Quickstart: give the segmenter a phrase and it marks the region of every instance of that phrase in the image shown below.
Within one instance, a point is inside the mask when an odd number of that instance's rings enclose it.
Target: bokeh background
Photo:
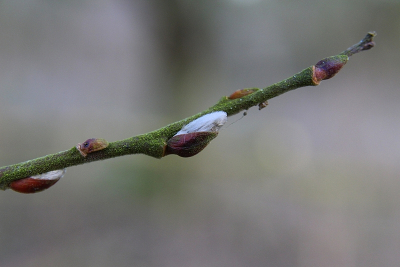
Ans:
[[[280,266],[396,266],[400,261],[400,129],[399,118],[400,2],[396,0],[321,1],[317,0],[215,0],[211,1],[159,0],[138,1],[110,0],[55,1],[51,0],[1,0],[0,6],[0,166],[9,165],[67,149],[93,136],[113,141],[148,132],[201,111],[215,104],[223,96],[245,87],[265,87],[288,77],[328,56],[336,54],[362,39],[368,31],[377,31],[377,46],[372,50],[355,55],[338,75],[316,87],[301,88],[270,100],[269,106],[261,111],[253,107],[244,118],[240,114],[230,118],[218,137],[202,153],[192,158],[167,157],[160,160],[141,155],[128,156],[69,168],[64,178],[49,190],[34,195],[24,195],[8,190],[0,193],[0,266]]]

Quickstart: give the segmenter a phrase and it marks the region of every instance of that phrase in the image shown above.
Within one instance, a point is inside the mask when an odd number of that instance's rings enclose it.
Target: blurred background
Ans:
[[[230,118],[218,137],[200,154],[192,158],[169,156],[160,160],[141,155],[127,156],[69,168],[63,179],[50,189],[39,194],[25,195],[8,190],[0,193],[0,265],[4,267],[23,266],[334,266],[396,266],[400,261],[400,146],[399,135],[400,93],[398,84],[400,52],[400,4],[398,0],[321,1],[317,0],[216,0],[212,1],[166,0],[84,0],[80,1],[28,0],[1,0],[0,8],[0,165],[5,166],[68,149],[92,136],[114,141],[151,131],[199,112],[215,104],[221,97],[241,88],[264,87],[289,77],[325,57],[337,54],[363,38],[368,31],[377,31],[376,46],[373,50],[355,55],[338,75],[316,87],[301,88],[270,100],[266,109],[251,108],[245,118],[240,114]]]

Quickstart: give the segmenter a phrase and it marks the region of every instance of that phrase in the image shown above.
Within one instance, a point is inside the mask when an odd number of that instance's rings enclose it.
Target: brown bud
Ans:
[[[164,149],[164,155],[174,154],[178,155],[182,157],[189,157],[193,156],[197,154],[205,148],[211,140],[215,138],[219,134],[216,132],[194,132],[192,133],[182,134],[173,136],[172,138],[167,141],[167,144]]]
[[[259,110],[263,109],[263,108],[267,107],[268,103],[268,101],[264,101],[266,102],[259,103],[258,108],[259,106]]]
[[[244,97],[245,96],[253,93],[259,89],[256,88],[250,88],[246,89],[241,89],[237,90],[228,97],[228,99],[232,99],[231,100]]]
[[[65,169],[61,170],[52,171],[38,175],[33,176],[17,180],[10,183],[10,188],[15,191],[21,193],[33,193],[40,192],[52,186],[63,177],[65,173]]]
[[[348,56],[344,55],[340,55],[338,56],[334,56],[323,59],[313,66],[313,81],[315,85],[317,85],[323,80],[329,79],[339,72],[341,68],[345,65],[348,59]]]
[[[78,143],[78,144],[76,147],[83,157],[85,157],[90,153],[101,150],[107,147],[109,144],[105,139],[97,138],[90,138],[92,139],[87,139],[86,141],[82,143]]]

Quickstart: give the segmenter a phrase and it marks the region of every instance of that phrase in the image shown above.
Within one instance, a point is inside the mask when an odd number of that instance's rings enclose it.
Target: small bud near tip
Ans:
[[[374,37],[378,34],[374,31],[370,32],[368,32],[368,34],[358,43],[350,47],[341,53],[341,55],[346,55],[350,57],[351,56],[362,51],[368,50],[374,47],[375,46],[375,42],[373,41]]]

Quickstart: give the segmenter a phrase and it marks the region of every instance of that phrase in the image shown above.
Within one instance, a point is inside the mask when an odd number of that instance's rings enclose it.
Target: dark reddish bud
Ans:
[[[168,140],[167,144],[165,147],[164,155],[174,154],[178,155],[182,157],[190,157],[196,155],[206,147],[212,139],[213,139],[219,134],[216,132],[195,132],[191,133],[183,134],[173,136],[172,138]]]
[[[228,99],[232,99],[231,100],[244,97],[245,96],[253,93],[259,89],[256,88],[251,88],[247,89],[241,89],[237,90],[228,97]]]
[[[219,129],[226,123],[227,119],[227,113],[223,111],[217,111],[202,116],[182,127],[182,129],[178,132],[171,138],[167,142],[164,148],[164,155],[174,154],[178,155],[182,157],[189,157],[193,156],[197,154],[205,148],[211,140],[215,138],[218,134]]]
[[[313,67],[313,82],[317,85],[323,80],[329,79],[339,72],[341,68],[345,65],[348,59],[348,56],[344,55],[340,55],[338,56],[334,56],[326,58],[320,61],[314,66]]]
[[[42,191],[50,187],[55,184],[58,180],[40,180],[29,177],[18,180],[15,181],[10,184],[10,188],[15,191],[21,193],[34,193]]]
[[[83,157],[85,157],[90,153],[101,150],[107,147],[108,147],[109,143],[104,139],[98,138],[90,138],[92,139],[87,139],[86,141],[82,143],[78,143],[76,147]]]
[[[57,181],[63,177],[65,173],[65,169],[61,170],[51,171],[46,173],[25,178],[14,181],[10,183],[10,188],[15,191],[21,193],[34,193],[42,191],[54,185]]]

